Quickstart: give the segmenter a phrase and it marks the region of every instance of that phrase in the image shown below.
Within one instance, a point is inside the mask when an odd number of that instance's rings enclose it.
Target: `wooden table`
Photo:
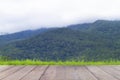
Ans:
[[[0,66],[0,80],[120,80],[120,65],[116,65],[118,66]]]

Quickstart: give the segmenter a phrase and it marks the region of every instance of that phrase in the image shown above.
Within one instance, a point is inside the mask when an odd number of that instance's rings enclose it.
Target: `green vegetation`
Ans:
[[[82,61],[56,61],[58,62],[52,61],[46,61],[32,60],[20,60],[22,61],[18,60],[11,60],[9,61],[0,61],[0,65],[66,65],[73,66],[71,65],[75,66],[80,65],[82,66],[87,65],[120,65],[120,61],[99,61],[95,62],[89,61],[88,62]]]
[[[31,37],[28,39],[17,41],[10,43],[7,45],[0,48],[0,55],[2,56],[6,56],[13,60],[24,60],[28,59],[35,60],[33,59],[44,61],[72,61],[70,60],[76,61],[80,61],[84,60],[86,62],[96,62],[103,61],[101,62],[108,61],[112,61],[110,60],[116,61],[120,61],[120,21],[108,21],[100,20],[93,23],[82,24],[74,25],[69,26],[65,28],[60,28],[40,34],[36,36]]]
[[[43,28],[42,29],[34,30],[28,30],[15,33],[12,34],[0,35],[0,47],[12,42],[18,41],[29,38],[36,35],[46,32],[49,30],[52,30],[53,28],[52,29],[50,28],[51,29]]]

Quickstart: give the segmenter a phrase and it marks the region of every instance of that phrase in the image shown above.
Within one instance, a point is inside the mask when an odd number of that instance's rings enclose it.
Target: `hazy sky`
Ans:
[[[72,24],[88,22],[90,22],[94,21],[98,19],[104,19],[115,20],[115,19],[119,20],[120,18],[120,0],[0,0],[0,32],[14,32],[29,29],[35,29],[43,27],[49,27],[64,26]]]

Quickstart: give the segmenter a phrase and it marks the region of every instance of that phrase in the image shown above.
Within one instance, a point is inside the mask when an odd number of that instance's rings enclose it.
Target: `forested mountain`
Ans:
[[[23,41],[18,41],[11,43],[6,46],[2,47],[0,50],[0,54],[4,56],[7,56],[13,59],[31,59],[50,60],[76,60],[95,61],[114,60],[120,60],[120,21],[111,21],[99,20],[93,23],[89,23],[73,25],[69,26],[65,28],[60,28],[50,31],[45,32],[45,33],[34,36],[28,39],[22,40]]]
[[[53,28],[50,29],[46,28],[41,28],[43,29],[32,30],[28,30],[15,33],[10,34],[0,35],[0,46],[2,46],[8,43],[21,40],[26,39],[39,34],[42,33],[43,33],[49,30],[52,30]]]

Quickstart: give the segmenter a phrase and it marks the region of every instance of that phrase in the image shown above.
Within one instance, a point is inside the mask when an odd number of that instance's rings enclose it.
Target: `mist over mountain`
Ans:
[[[72,24],[76,24],[88,22],[93,22],[93,21],[102,19],[107,20],[120,20],[120,0],[18,0],[0,0],[0,32],[11,33],[25,30],[32,29],[46,28],[57,27],[67,26]]]
[[[27,30],[23,31],[10,34],[6,34],[0,35],[0,46],[7,44],[11,42],[22,40],[26,39],[31,37],[45,32],[51,30],[56,29],[54,28],[40,28],[42,29],[32,30]]]
[[[69,26],[64,28],[58,28],[50,30],[43,30],[41,34],[41,30],[30,32],[32,31],[19,32],[22,33],[22,34],[18,36],[15,32],[14,35],[17,36],[17,39],[16,37],[12,38],[12,41],[5,45],[0,48],[0,55],[9,57],[12,59],[38,59],[46,61],[51,60],[56,60],[54,61],[61,60],[76,60],[95,61],[114,60],[120,60],[120,21],[112,21],[102,20],[98,20],[92,23],[88,23],[72,25]],[[4,40],[4,36],[2,36],[1,38],[0,36],[0,40]],[[5,35],[5,39],[6,37],[7,39],[9,35]],[[13,34],[11,34],[11,37],[13,37]],[[5,43],[8,40],[6,39]],[[24,34],[25,36],[22,35]],[[31,34],[32,36],[29,35]]]

